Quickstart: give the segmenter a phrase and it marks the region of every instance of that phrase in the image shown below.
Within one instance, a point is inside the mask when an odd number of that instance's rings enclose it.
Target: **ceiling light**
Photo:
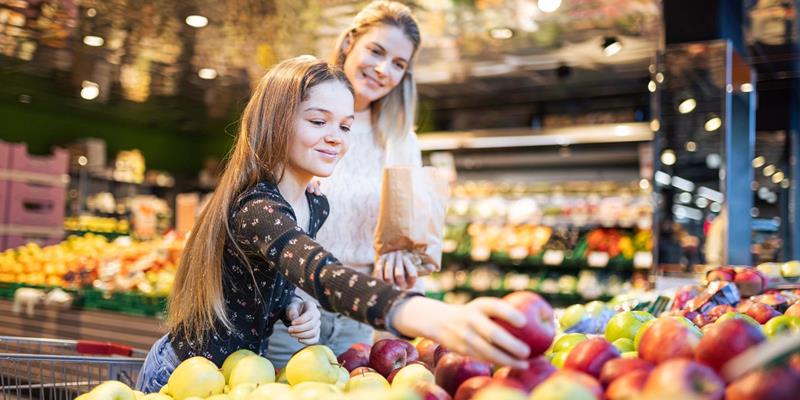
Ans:
[[[753,85],[750,83],[744,83],[740,86],[740,90],[744,93],[748,93],[753,91]]]
[[[693,141],[688,141],[685,146],[686,150],[690,152],[695,152],[697,149],[697,143]]]
[[[692,200],[692,196],[690,193],[686,192],[682,192],[678,197],[679,197],[679,202],[686,204],[690,203]]]
[[[765,164],[766,160],[764,156],[758,156],[753,159],[752,164],[753,168],[759,168],[763,166]]]
[[[678,107],[678,111],[682,114],[686,114],[691,112],[695,109],[697,104],[695,99],[693,98],[687,98],[680,103]]]
[[[205,17],[200,15],[191,15],[186,17],[185,21],[187,25],[192,26],[190,27],[201,28],[207,26],[209,20]]]
[[[698,189],[698,195],[713,201],[720,203],[724,202],[724,195],[718,191],[701,185]]]
[[[781,171],[777,171],[776,173],[772,175],[771,179],[773,183],[778,184],[783,181],[785,176],[783,172]]]
[[[557,10],[562,4],[562,0],[538,0],[538,8],[543,12],[553,12]]]
[[[211,68],[203,68],[198,71],[198,75],[201,79],[210,80],[215,79],[218,75],[217,71],[215,69]]]
[[[768,177],[772,175],[776,172],[777,169],[775,165],[771,164],[764,167],[763,171],[762,171],[764,176]]]
[[[98,11],[94,8],[89,8],[88,10],[87,8],[86,15],[90,18],[92,18],[96,16],[97,12]]]
[[[787,189],[790,188],[790,182],[788,178],[782,181],[781,184],[780,184],[783,189]]]
[[[722,162],[722,159],[720,155],[716,153],[712,153],[707,155],[706,160],[706,164],[709,169],[715,169],[719,168]]]
[[[104,40],[103,38],[98,36],[88,35],[83,38],[83,43],[88,46],[95,47],[99,47],[103,45],[104,44]]]
[[[709,207],[711,211],[715,213],[719,213],[722,209],[722,207],[720,203],[714,202],[712,203],[711,203],[710,207]]]
[[[667,149],[662,152],[661,157],[661,162],[666,165],[670,166],[675,164],[677,160],[677,159],[676,155],[674,151],[670,149]]]
[[[706,198],[702,197],[698,197],[697,199],[696,197],[695,203],[697,207],[702,209],[708,206],[709,202]]]
[[[506,40],[512,38],[514,34],[513,30],[509,28],[492,28],[489,33],[493,39],[502,40]]]
[[[650,124],[650,127],[653,132],[656,132],[660,130],[660,123],[658,119],[653,119]]]
[[[645,179],[641,179],[639,182],[639,186],[641,190],[646,190],[650,188],[650,184],[649,180]]]
[[[648,91],[652,93],[655,92],[657,87],[655,82],[651,80],[650,80],[647,87],[648,87]]]
[[[602,49],[604,56],[612,56],[618,53],[622,50],[622,45],[620,41],[615,37],[605,37],[603,42]]]
[[[98,97],[100,92],[98,84],[94,82],[88,81],[83,81],[81,90],[80,95],[83,99],[89,100],[93,100]]]
[[[717,116],[713,116],[707,120],[704,125],[704,127],[707,132],[712,132],[718,130],[721,126],[722,122],[720,118]]]
[[[656,82],[659,83],[663,83],[664,81],[664,77],[663,73],[660,72],[656,74]]]

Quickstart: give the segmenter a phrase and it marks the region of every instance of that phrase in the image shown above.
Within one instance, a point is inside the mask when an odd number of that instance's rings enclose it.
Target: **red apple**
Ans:
[[[416,345],[416,349],[419,355],[419,360],[426,364],[430,369],[435,369],[435,354],[436,350],[441,346],[434,341],[430,339],[424,338]]]
[[[746,314],[747,314],[747,311],[755,302],[748,299],[745,299],[740,301],[736,307],[735,311],[739,313]]]
[[[374,369],[366,366],[362,366],[362,367],[355,368],[354,370],[350,372],[350,377],[353,377],[357,375],[368,373],[368,372],[377,373]]]
[[[752,346],[764,341],[766,338],[763,332],[746,321],[739,319],[731,319],[715,323],[700,340],[695,353],[696,360],[710,367],[719,373],[725,363]]]
[[[494,377],[499,379],[503,378],[518,382],[524,391],[529,392],[540,383],[555,372],[556,368],[543,355],[529,360],[527,369],[523,370],[519,370],[508,367],[503,367],[495,371]]]
[[[433,368],[435,369],[436,366],[442,357],[447,354],[451,352],[443,346],[439,345],[436,349],[434,353],[434,363]]]
[[[707,322],[714,322],[722,315],[726,313],[736,311],[733,306],[725,304],[721,304],[723,305],[718,305],[710,309],[707,314]]]
[[[509,379],[486,377],[488,376],[475,376],[464,381],[458,388],[454,396],[454,400],[468,400],[473,398],[478,391],[490,385],[496,385],[508,387],[520,390],[524,390],[521,384],[515,381]]]
[[[341,354],[337,357],[338,363],[350,372],[357,368],[369,365],[370,347],[361,343],[357,343]]]
[[[553,341],[555,334],[555,322],[552,309],[548,302],[535,293],[526,291],[517,291],[509,294],[503,297],[503,300],[509,303],[526,317],[526,324],[520,328],[515,327],[501,320],[495,321],[513,335],[528,345],[530,349],[530,357],[534,357],[542,354],[549,348]]]
[[[746,314],[754,319],[761,324],[763,324],[773,317],[781,315],[778,311],[768,305],[761,303],[753,303],[747,310]]]
[[[763,399],[776,400],[790,400],[797,399],[800,392],[800,374],[787,366],[783,365],[766,370],[762,369],[751,372],[731,383],[725,391],[725,396],[726,400],[759,400]]]
[[[800,317],[800,301],[797,301],[787,309],[784,315],[792,316],[796,316]]]
[[[659,364],[669,359],[678,358],[684,358],[693,359],[695,350],[700,340],[701,335],[700,331],[695,328],[691,328],[685,323],[677,318],[669,317],[660,317],[643,333],[638,349],[639,357],[655,364]]]
[[[596,379],[591,376],[579,371],[566,369],[561,369],[552,374],[548,379],[559,378],[565,377],[569,380],[583,386],[591,391],[598,399],[602,399],[604,391],[602,386]]]
[[[687,359],[673,359],[660,364],[650,373],[641,397],[648,399],[688,399],[721,400],[725,389],[725,385],[721,378],[709,367]]]
[[[407,360],[407,364],[414,362],[419,360],[419,354],[415,346],[409,342],[404,340],[397,340],[406,348]]]
[[[708,282],[718,280],[730,282],[734,281],[735,276],[736,274],[734,269],[729,267],[720,267],[707,273],[706,278]]]
[[[626,373],[612,381],[606,390],[605,395],[607,400],[630,400],[639,399],[640,395],[644,388],[651,372],[650,370],[638,369]]]
[[[601,369],[607,361],[620,357],[619,351],[609,342],[605,339],[600,337],[595,337],[583,341],[579,343],[570,351],[564,364],[564,368],[575,370],[586,373],[596,378],[600,376]]]
[[[766,287],[767,280],[761,272],[755,269],[747,268],[739,271],[735,276],[734,280],[739,290],[740,294],[744,297],[754,296],[761,293]]]
[[[410,388],[419,396],[420,396],[420,400],[452,400],[451,396],[441,387],[433,383],[426,381],[420,381],[416,383]]]
[[[609,361],[604,364],[599,377],[601,383],[606,386],[627,373],[639,370],[644,370],[649,372],[655,367],[653,363],[639,358],[617,358]]]
[[[385,377],[388,377],[391,372],[407,365],[409,356],[407,351],[408,347],[405,345],[405,341],[389,339],[382,339],[375,343],[372,347],[369,360],[369,366]]]
[[[435,369],[435,383],[440,386],[449,394],[454,395],[459,386],[468,379],[475,376],[492,376],[492,371],[491,366],[481,361],[453,353],[442,356]]]

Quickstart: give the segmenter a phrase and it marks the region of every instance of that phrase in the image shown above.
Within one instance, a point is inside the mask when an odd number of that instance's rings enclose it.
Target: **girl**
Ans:
[[[349,147],[354,98],[347,77],[337,68],[308,56],[286,60],[275,67],[260,81],[242,115],[238,136],[220,183],[200,217],[186,245],[169,303],[167,324],[170,332],[154,344],[147,356],[136,386],[143,392],[155,392],[163,385],[180,361],[199,354],[219,365],[234,351],[243,347],[265,355],[273,326],[280,318],[296,338],[313,344],[319,331],[315,305],[295,298],[295,286],[310,294],[327,310],[404,336],[426,336],[453,350],[489,361],[524,368],[529,348],[490,319],[502,319],[518,327],[525,323],[524,315],[499,299],[478,299],[464,306],[450,305],[397,289],[387,283],[344,267],[312,238],[329,215],[326,198],[305,192],[312,176],[328,176]]]
[[[327,223],[317,234],[317,241],[336,256],[346,266],[362,273],[369,274],[404,289],[414,288],[417,272],[410,259],[397,252],[385,255],[374,265],[373,235],[377,223],[383,167],[388,164],[421,165],[420,149],[412,128],[416,110],[416,88],[411,68],[421,40],[418,25],[409,8],[397,2],[379,1],[370,4],[355,16],[353,25],[342,33],[337,43],[331,62],[343,69],[354,89],[356,111],[350,135],[351,147],[350,154],[339,163],[335,175],[322,181],[315,193],[325,193],[332,210]],[[322,311],[320,342],[327,345],[338,355],[357,342],[372,343],[373,331],[371,327],[340,315]],[[303,346],[282,326],[275,326],[268,357],[277,367],[283,367],[291,356]],[[311,296],[298,291],[306,300]]]

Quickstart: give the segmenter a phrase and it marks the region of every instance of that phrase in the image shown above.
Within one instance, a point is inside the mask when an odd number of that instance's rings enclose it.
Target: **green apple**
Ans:
[[[143,392],[136,390],[134,390],[135,399],[137,400],[141,400],[143,399],[145,395]]]
[[[350,400],[420,400],[420,396],[415,393],[414,391],[409,388],[394,388],[390,390],[388,389],[377,388],[373,387],[374,388],[368,388],[360,389],[347,393],[347,399]]]
[[[336,357],[332,350],[326,346],[322,345],[312,345],[301,350],[291,357],[286,366],[286,374],[288,382],[293,386],[303,382],[318,382],[330,384],[335,384],[339,379],[339,365]]]
[[[111,381],[106,381],[97,386],[90,391],[89,396],[91,398],[99,400],[135,400],[136,397],[132,389],[120,381],[110,380]]]
[[[795,261],[789,261],[785,263],[781,266],[781,275],[786,279],[792,281],[796,280],[800,275],[800,261],[793,260]]]
[[[366,389],[378,389],[387,390],[391,387],[387,380],[381,375],[375,372],[368,372],[364,373],[360,373],[350,378],[346,386],[346,392],[359,391]]]
[[[254,391],[249,394],[248,400],[295,400],[296,397],[292,389],[288,384],[276,383],[266,383],[258,386]]]
[[[255,390],[258,386],[258,383],[240,383],[235,387],[228,393],[233,400],[246,400],[251,392]]]
[[[600,301],[593,301],[586,304],[585,308],[588,313],[594,316],[598,316],[603,312],[610,309],[606,304]]]
[[[74,400],[91,400],[90,393],[88,392],[86,393],[84,393],[76,397]]]
[[[639,344],[642,337],[647,329],[648,328],[655,322],[655,319],[654,319],[646,321],[644,324],[642,324],[636,333],[634,339],[634,349],[638,351]]]
[[[435,384],[435,378],[432,372],[426,367],[420,364],[410,364],[400,369],[396,374],[391,385],[393,387],[412,387],[416,382],[427,381]]]
[[[149,393],[151,394],[146,394],[143,398],[143,400],[172,400],[174,399],[170,396],[165,394],[157,393]]]
[[[796,335],[800,334],[800,317],[794,316],[781,315],[774,317],[765,323],[763,326],[764,333],[769,337],[785,334],[789,334]]]
[[[678,320],[686,326],[690,328],[694,333],[701,337],[704,336],[702,332],[692,321],[685,317],[681,316],[670,316],[670,317]]]
[[[761,325],[754,319],[748,315],[737,312],[726,312],[715,321],[715,323],[720,323],[725,321],[729,319],[739,319],[743,320],[760,329],[762,329]]]
[[[595,400],[596,396],[591,390],[581,384],[570,379],[566,376],[558,376],[547,379],[536,387],[530,395],[529,400]]]
[[[293,391],[297,400],[312,400],[334,398],[342,397],[342,391],[332,384],[310,381],[305,381],[293,386]]]
[[[230,354],[224,361],[221,369],[227,383],[229,383],[231,373],[234,368],[239,361],[246,357],[255,355],[257,354],[248,349],[240,349]]]
[[[271,362],[266,358],[256,355],[250,355],[240,359],[230,373],[229,384],[233,389],[243,383],[254,383],[258,384],[265,383],[271,383],[275,382],[275,371]]]
[[[638,358],[638,352],[636,351],[629,351],[621,354],[621,357],[630,359],[631,358]]]
[[[569,351],[561,351],[563,352],[554,353],[553,357],[551,360],[551,364],[557,368],[562,368],[566,360],[569,353]]]
[[[580,322],[584,317],[587,313],[585,306],[581,304],[575,304],[564,309],[564,313],[559,321],[559,323],[562,329],[566,329]]]
[[[472,400],[527,400],[525,393],[519,390],[497,384],[490,384],[476,392]]]
[[[172,396],[169,392],[168,384],[163,385],[165,386],[160,387],[162,388],[157,392],[161,394],[166,394]]]
[[[619,351],[621,353],[629,352],[631,351],[635,351],[634,344],[633,340],[626,338],[619,338],[612,343]]]
[[[347,369],[341,366],[339,366],[339,378],[336,383],[336,386],[340,389],[344,389],[346,385],[349,380],[349,373]]]
[[[192,357],[182,362],[173,372],[168,381],[169,391],[167,392],[177,400],[181,400],[191,396],[203,397],[203,398],[222,393],[225,385],[225,380],[224,376],[217,368],[215,364],[203,357]]]
[[[581,342],[588,339],[587,335],[580,333],[568,333],[558,337],[552,346],[552,352],[555,353],[571,350],[576,345]]]
[[[206,400],[232,400],[232,398],[227,394],[216,394],[218,395],[214,395],[207,397],[206,396]]]
[[[625,338],[633,340],[640,329],[647,321],[654,319],[654,316],[646,312],[640,311],[624,311],[613,316],[608,322],[605,332],[605,337],[609,342],[613,342],[618,339]]]
[[[204,398],[196,396],[191,396],[184,399],[185,400],[204,400]]]

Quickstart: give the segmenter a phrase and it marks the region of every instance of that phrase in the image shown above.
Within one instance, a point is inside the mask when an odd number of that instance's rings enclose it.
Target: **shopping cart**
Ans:
[[[145,351],[111,343],[89,341],[0,336],[0,400],[21,399],[40,399],[44,400],[71,399],[106,380],[118,380],[133,387],[140,368],[144,361]]]

